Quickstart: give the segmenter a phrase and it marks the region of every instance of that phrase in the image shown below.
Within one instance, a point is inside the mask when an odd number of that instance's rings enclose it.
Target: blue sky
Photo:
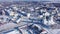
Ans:
[[[1,1],[49,1],[56,2],[60,1],[60,0],[0,0]]]
[[[0,1],[53,1],[53,0],[0,0]],[[54,0],[55,2],[56,0]],[[58,0],[57,1],[58,1]]]

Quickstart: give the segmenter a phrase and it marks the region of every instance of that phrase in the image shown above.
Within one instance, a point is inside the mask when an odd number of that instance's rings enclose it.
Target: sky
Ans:
[[[58,0],[0,0],[1,1],[60,1]]]
[[[60,0],[0,0],[1,1],[49,1],[56,2],[60,2]]]

